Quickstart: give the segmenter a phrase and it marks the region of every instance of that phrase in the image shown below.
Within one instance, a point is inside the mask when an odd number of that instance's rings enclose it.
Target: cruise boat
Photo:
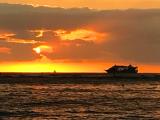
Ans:
[[[119,65],[115,65],[110,68],[106,70],[105,71],[110,74],[111,72],[111,74],[122,73],[138,73],[138,67],[136,67],[131,65],[125,66]]]

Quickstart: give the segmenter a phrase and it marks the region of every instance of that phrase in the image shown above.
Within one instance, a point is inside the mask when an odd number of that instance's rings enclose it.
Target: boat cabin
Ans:
[[[135,67],[131,65],[125,66],[115,65],[110,68],[106,70],[104,70],[108,73],[114,73],[112,74],[121,73],[138,73],[138,67]]]

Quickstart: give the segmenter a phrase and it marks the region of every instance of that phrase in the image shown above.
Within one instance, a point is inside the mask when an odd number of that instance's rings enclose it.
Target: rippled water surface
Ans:
[[[96,85],[97,84],[46,84],[40,85],[36,84],[32,85],[24,84],[0,84],[0,119],[8,120],[8,119],[12,120],[24,119],[22,120],[28,119],[27,120],[31,119],[35,120],[54,119],[64,120],[71,119],[75,120],[84,119],[92,119],[90,120],[99,119],[126,119],[131,120],[129,119],[135,120],[140,119],[149,120],[160,119],[160,82],[154,82],[133,82],[132,83],[126,82],[109,83]]]

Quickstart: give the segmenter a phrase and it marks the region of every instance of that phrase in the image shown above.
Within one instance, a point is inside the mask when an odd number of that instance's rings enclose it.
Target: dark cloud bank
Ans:
[[[101,11],[91,10],[87,8],[83,8],[79,9],[78,8],[68,9],[59,8],[39,7],[35,7],[27,5],[22,5],[0,4],[0,31],[5,31],[17,34],[12,38],[28,40],[32,39],[42,41],[46,41],[53,45],[59,45],[59,50],[53,54],[49,53],[46,54],[49,58],[54,59],[87,60],[93,60],[114,61],[119,61],[119,60],[135,62],[140,63],[155,63],[159,64],[160,62],[160,9],[130,10],[109,10]],[[64,41],[57,42],[58,37],[53,33],[49,31],[43,33],[47,36],[42,38],[37,38],[30,32],[27,30],[35,30],[37,29],[56,30],[61,29],[70,31],[78,29],[92,29],[98,32],[103,33],[110,34],[102,43],[93,43],[95,42],[81,40],[69,41],[70,46],[63,46],[62,44]],[[37,55],[34,54],[32,50],[33,44],[10,43],[0,39],[0,47],[7,47],[11,48],[12,52],[11,54],[0,54],[0,58],[3,62],[3,60],[29,60],[36,59]],[[76,46],[76,44],[81,44],[80,46]]]

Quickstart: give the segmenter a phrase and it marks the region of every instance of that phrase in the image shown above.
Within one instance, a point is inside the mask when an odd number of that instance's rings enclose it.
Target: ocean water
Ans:
[[[24,83],[18,84],[10,84],[12,83],[4,84],[0,84],[0,120],[53,120],[80,120],[84,119],[89,120],[135,120],[156,120],[160,119],[160,82],[156,81],[135,81],[130,82],[126,81],[120,82],[110,82],[102,84],[64,84],[66,83],[58,84],[53,84],[49,83],[43,84],[22,84]]]

